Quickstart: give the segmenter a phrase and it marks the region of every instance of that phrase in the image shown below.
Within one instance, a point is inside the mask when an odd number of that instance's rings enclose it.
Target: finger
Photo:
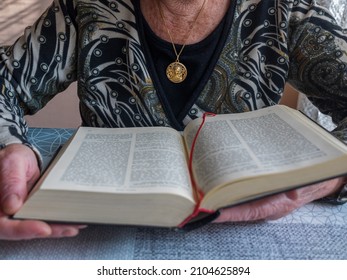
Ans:
[[[4,167],[1,170],[1,177],[2,185],[0,189],[0,193],[2,209],[6,214],[12,214],[16,212],[21,206],[23,201],[27,194],[27,189],[26,170],[25,166],[21,161],[15,164],[11,164],[6,162]]]
[[[292,212],[296,209],[308,203],[335,192],[340,188],[345,179],[346,178],[341,177],[300,188],[265,198],[255,201],[230,208],[222,209],[219,217],[214,222],[241,221],[248,221],[265,220],[263,219],[271,220],[280,218]]]
[[[52,232],[50,237],[58,238],[67,237],[73,237],[79,234],[80,230],[85,228],[88,226],[82,225],[51,225],[51,228]]]
[[[40,238],[53,238],[72,237],[77,235],[82,229],[87,227],[84,225],[50,225],[46,223],[41,221],[27,220],[12,220],[2,214],[0,218],[0,239],[9,240],[24,240]]]
[[[49,237],[51,235],[52,231],[50,226],[43,222],[37,221],[28,221],[30,220],[23,221],[15,220],[11,220],[6,217],[0,217],[0,239],[11,240],[21,240],[39,238]]]
[[[276,195],[254,201],[230,208],[222,209],[219,217],[214,221],[218,223],[223,222],[257,221],[260,220],[273,219],[277,219],[286,215],[293,211],[296,207],[296,204],[284,194]]]
[[[9,152],[4,156],[2,156],[0,170],[0,198],[1,208],[6,214],[10,215],[16,212],[21,206],[27,195],[28,189],[32,187],[39,175],[39,169],[37,165],[36,155],[27,147],[18,147],[17,145],[16,150],[14,147],[10,147]]]

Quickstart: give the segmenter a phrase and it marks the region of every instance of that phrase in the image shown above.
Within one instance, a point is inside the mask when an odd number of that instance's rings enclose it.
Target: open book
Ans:
[[[54,160],[33,189],[23,207],[14,217],[19,219],[34,218],[48,221],[137,225],[169,227],[181,227],[201,213],[213,213],[222,208],[227,207],[306,185],[347,173],[347,146],[300,112],[281,105],[277,105],[252,112],[206,117],[202,127],[202,119],[193,120],[182,133],[166,127],[132,128],[97,128],[81,127]],[[193,146],[195,153],[190,153]]]

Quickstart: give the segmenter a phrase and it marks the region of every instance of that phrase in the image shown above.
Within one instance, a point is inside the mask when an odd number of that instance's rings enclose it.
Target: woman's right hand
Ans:
[[[50,225],[42,221],[26,220],[15,220],[8,218],[20,209],[27,196],[28,192],[39,177],[40,173],[36,156],[34,152],[27,146],[19,144],[11,144],[0,151],[0,239],[11,240],[16,240],[49,237],[69,237],[77,235],[84,226],[72,225]]]

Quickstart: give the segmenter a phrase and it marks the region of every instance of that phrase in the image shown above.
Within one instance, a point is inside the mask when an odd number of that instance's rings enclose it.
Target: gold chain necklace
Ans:
[[[179,61],[180,56],[182,53],[186,45],[186,43],[189,38],[195,24],[207,1],[208,0],[204,0],[204,1],[195,18],[191,26],[189,31],[186,35],[184,41],[184,43],[181,48],[179,52],[177,52],[177,50],[172,38],[170,31],[166,24],[160,3],[158,3],[158,5],[159,11],[165,27],[170,38],[172,46],[176,56],[176,60],[168,65],[166,72],[167,77],[171,82],[176,83],[180,83],[184,81],[186,79],[187,75],[187,69],[185,65]]]

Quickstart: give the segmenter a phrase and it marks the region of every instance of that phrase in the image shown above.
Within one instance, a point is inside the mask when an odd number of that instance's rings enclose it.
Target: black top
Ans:
[[[177,84],[170,81],[166,75],[166,67],[177,59],[171,42],[165,41],[158,37],[152,30],[144,18],[141,12],[139,1],[135,1],[135,5],[136,13],[139,24],[139,28],[141,39],[144,45],[145,54],[148,59],[149,69],[154,85],[163,104],[167,112],[179,122],[181,122],[187,112],[201,92],[212,72],[218,59],[223,46],[226,39],[225,32],[230,29],[231,22],[229,14],[233,12],[234,5],[230,5],[229,11],[226,14],[221,22],[214,31],[205,39],[195,44],[186,45],[180,57],[180,62],[186,66],[188,74],[186,78],[183,82]],[[181,51],[182,45],[176,45],[177,52]]]

